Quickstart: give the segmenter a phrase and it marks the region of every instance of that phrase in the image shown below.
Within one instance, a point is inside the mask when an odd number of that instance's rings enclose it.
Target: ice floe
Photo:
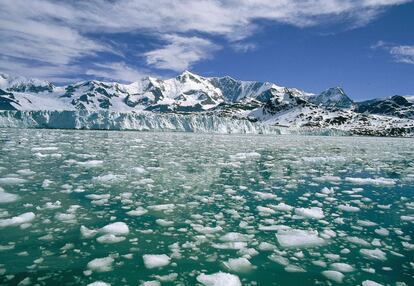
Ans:
[[[205,286],[240,286],[242,285],[240,280],[238,276],[232,274],[221,272],[217,272],[219,273],[209,274],[201,274],[197,276],[197,281],[204,285]]]
[[[144,264],[146,268],[150,269],[163,267],[169,265],[171,261],[171,259],[168,255],[164,254],[144,254],[143,257]]]

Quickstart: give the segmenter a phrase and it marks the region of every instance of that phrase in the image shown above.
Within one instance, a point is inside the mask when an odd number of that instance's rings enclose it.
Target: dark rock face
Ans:
[[[393,97],[385,99],[380,99],[361,102],[356,104],[355,111],[359,113],[367,113],[384,115],[395,116],[401,118],[414,118],[414,105],[408,101],[402,96],[395,95]]]
[[[0,90],[0,110],[18,110],[10,103],[13,103],[19,105],[20,105],[13,94],[14,93],[7,92],[1,89]]]

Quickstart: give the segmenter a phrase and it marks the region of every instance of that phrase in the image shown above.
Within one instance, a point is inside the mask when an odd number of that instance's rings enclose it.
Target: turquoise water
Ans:
[[[327,137],[208,135],[182,133],[160,133],[0,129],[0,284],[9,285],[85,285],[98,281],[113,285],[194,285],[201,282],[207,285],[334,285],[374,285],[372,281],[385,285],[414,285],[414,141],[410,139]],[[207,276],[219,272],[232,274]]]

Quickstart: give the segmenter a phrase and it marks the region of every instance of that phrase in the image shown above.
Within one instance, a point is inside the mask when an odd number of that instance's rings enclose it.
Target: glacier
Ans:
[[[257,122],[252,122],[245,119],[236,119],[214,115],[198,114],[187,114],[157,113],[144,111],[132,113],[78,110],[79,111],[0,111],[0,127],[7,128],[35,128],[68,129],[103,130],[121,130],[154,131],[189,132],[202,133],[254,134],[281,134],[281,129]]]

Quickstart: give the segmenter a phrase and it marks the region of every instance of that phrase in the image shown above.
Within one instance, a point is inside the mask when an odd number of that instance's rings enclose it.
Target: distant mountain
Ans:
[[[330,88],[318,94],[309,93],[295,88],[282,87],[270,82],[241,81],[228,77],[203,77],[186,71],[176,77],[166,80],[149,77],[130,84],[123,84],[112,82],[86,81],[58,87],[46,81],[16,77],[0,74],[0,110],[41,111],[75,111],[131,113],[142,112],[185,114],[199,114],[234,118],[284,128],[323,128],[348,131],[352,134],[387,135],[410,135],[414,129],[414,97],[397,96],[360,102],[353,102],[340,87]]]

